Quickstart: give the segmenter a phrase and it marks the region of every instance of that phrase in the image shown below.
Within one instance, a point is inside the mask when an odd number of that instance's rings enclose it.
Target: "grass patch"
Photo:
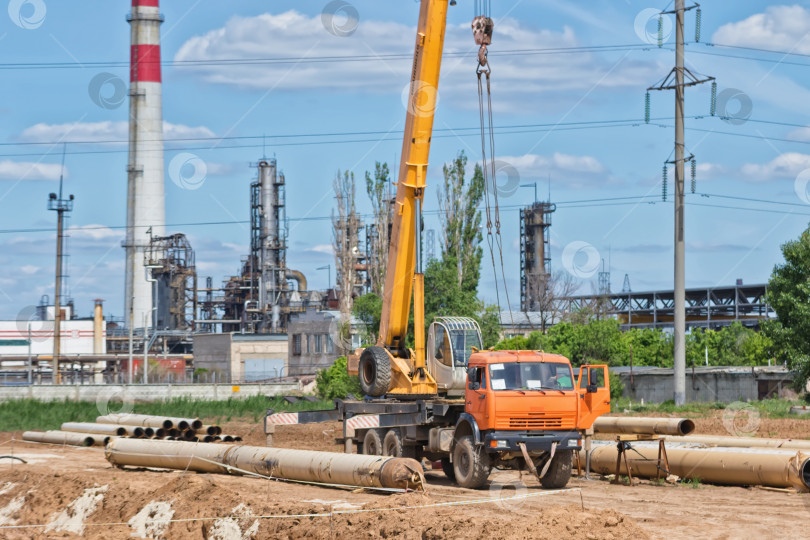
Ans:
[[[694,416],[708,416],[714,412],[726,409],[729,404],[718,402],[707,403],[703,402],[688,403],[682,406],[676,406],[673,400],[669,400],[662,403],[654,404],[647,403],[643,405],[638,402],[632,402],[626,398],[612,402],[612,411],[617,412],[628,410],[635,413],[674,414],[688,414]],[[796,417],[789,412],[790,407],[801,404],[797,400],[773,399],[767,399],[760,401],[753,401],[746,403],[759,412],[761,417],[768,418],[781,418]]]
[[[702,487],[701,481],[699,477],[692,477],[685,481],[684,484],[692,488],[693,489],[701,489]]]
[[[133,413],[161,416],[197,417],[208,423],[216,423],[238,418],[258,421],[264,416],[266,409],[271,408],[277,411],[295,411],[333,408],[333,402],[329,401],[308,402],[303,400],[293,404],[288,403],[279,397],[254,396],[244,399],[231,399],[220,401],[215,401],[181,398],[160,402],[138,403],[134,405]],[[57,401],[47,402],[29,399],[0,402],[0,430],[6,431],[59,429],[63,422],[94,422],[96,417],[100,415],[99,407],[95,402],[79,401]],[[109,402],[109,412],[116,412],[121,408],[121,403]]]

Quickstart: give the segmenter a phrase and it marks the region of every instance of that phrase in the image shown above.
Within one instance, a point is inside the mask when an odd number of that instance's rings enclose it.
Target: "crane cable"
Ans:
[[[473,30],[476,42],[481,46],[478,55],[478,64],[476,71],[478,84],[479,114],[481,133],[482,159],[482,172],[484,179],[486,216],[487,220],[487,240],[494,273],[496,298],[499,311],[499,321],[502,311],[498,281],[498,274],[495,257],[495,246],[498,249],[502,281],[511,323],[514,329],[514,322],[504,268],[502,242],[498,195],[496,177],[494,127],[491,92],[491,70],[487,56],[487,45],[491,44],[491,40],[494,23],[489,17],[483,15],[476,18],[473,22]],[[486,77],[487,103],[485,112],[482,75]],[[495,235],[492,231],[493,219],[493,212],[490,201],[491,194],[494,201],[494,213]],[[489,165],[487,161],[487,133],[489,140]]]

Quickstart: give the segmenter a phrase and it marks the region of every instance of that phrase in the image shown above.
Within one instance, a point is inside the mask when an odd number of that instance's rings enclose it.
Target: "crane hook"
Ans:
[[[494,21],[490,18],[483,15],[475,18],[472,23],[472,28],[475,41],[480,47],[478,55],[479,68],[483,68],[487,66],[488,62],[487,57],[487,46],[491,44],[494,27]]]

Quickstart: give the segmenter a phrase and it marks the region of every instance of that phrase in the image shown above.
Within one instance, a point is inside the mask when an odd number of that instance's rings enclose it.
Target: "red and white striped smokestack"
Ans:
[[[151,326],[152,304],[152,288],[146,277],[144,262],[144,247],[149,243],[150,235],[161,236],[165,234],[165,208],[160,38],[160,27],[162,20],[159,10],[159,0],[132,0],[132,11],[128,19],[131,25],[131,46],[129,144],[126,255],[125,316],[128,324],[137,328]]]

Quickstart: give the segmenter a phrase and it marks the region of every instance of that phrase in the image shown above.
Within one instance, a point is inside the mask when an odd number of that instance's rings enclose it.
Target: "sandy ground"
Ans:
[[[439,471],[427,472],[428,492],[387,495],[239,477],[150,470],[121,470],[112,468],[103,457],[103,450],[20,443],[18,433],[0,433],[0,454],[12,454],[10,439],[16,437],[12,453],[30,461],[27,465],[0,459],[0,526],[40,526],[0,530],[0,538],[206,538],[226,540],[256,538],[489,538],[493,539],[552,538],[618,539],[623,538],[807,538],[806,521],[810,516],[810,495],[731,487],[641,484],[633,487],[612,485],[605,481],[574,478],[568,486],[582,489],[565,493],[494,502],[415,509],[409,507],[513,495],[545,493],[534,479],[511,472],[493,473],[490,489],[468,490],[452,486]],[[338,423],[277,427],[276,444],[281,447],[338,451],[334,443]],[[810,420],[761,419],[760,434],[782,437],[810,438]],[[226,432],[243,435],[247,444],[263,445],[264,435],[258,422],[229,422]],[[720,413],[696,419],[701,433],[728,434]],[[328,515],[331,510],[359,510],[378,509],[374,512]]]

